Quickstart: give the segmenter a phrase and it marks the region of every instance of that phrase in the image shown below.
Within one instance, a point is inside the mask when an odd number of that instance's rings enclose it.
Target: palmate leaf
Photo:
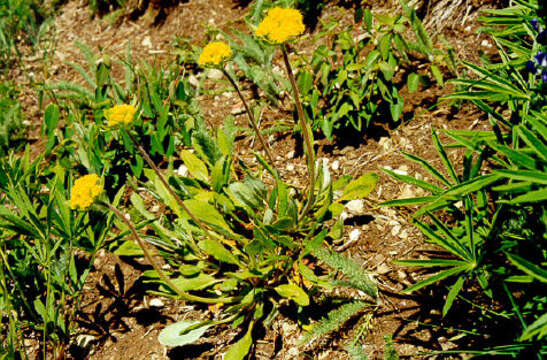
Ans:
[[[455,299],[461,290],[465,281],[465,277],[464,276],[460,276],[452,286],[447,296],[445,303],[443,307],[442,314],[443,318],[447,314],[451,307]]]
[[[469,263],[466,264],[461,266],[454,267],[440,272],[430,277],[411,286],[402,292],[407,294],[411,293],[422,288],[440,281],[451,276],[453,276],[472,269]]]
[[[529,261],[524,259],[516,254],[506,253],[509,260],[519,269],[527,274],[544,283],[547,283],[547,270],[544,269]]]
[[[540,140],[538,137],[525,127],[521,125],[517,127],[517,131],[520,138],[530,147],[535,150],[536,153],[542,160],[547,161],[547,147],[544,141]]]
[[[414,185],[426,190],[430,191],[434,194],[438,194],[444,191],[440,188],[439,187],[422,180],[420,180],[414,177],[406,175],[402,175],[395,172],[386,168],[382,168],[382,170],[392,177],[402,181],[406,183]]]
[[[501,201],[499,202],[504,202],[510,204],[517,204],[531,202],[541,202],[547,200],[547,187],[541,189],[533,191],[530,191],[525,194],[516,197],[511,200],[507,201]],[[518,183],[521,184],[530,184],[528,183]]]
[[[427,237],[429,241],[441,247],[464,260],[472,261],[472,254],[470,254],[469,250],[448,231],[444,229],[443,230],[446,235],[450,235],[445,238],[436,233],[436,231],[426,224],[419,221],[415,221],[415,226],[419,228]],[[437,226],[440,222],[432,215],[430,215],[432,219],[437,220]]]
[[[541,316],[529,326],[526,329],[522,334],[519,341],[527,341],[531,339],[536,336],[539,339],[541,339],[547,335],[547,313],[545,313]]]
[[[442,182],[446,185],[449,186],[453,185],[450,181],[445,178],[438,170],[433,167],[430,163],[423,159],[410,153],[402,152],[402,155],[406,157],[408,159],[418,163],[421,164],[423,168],[429,172],[429,173]]]

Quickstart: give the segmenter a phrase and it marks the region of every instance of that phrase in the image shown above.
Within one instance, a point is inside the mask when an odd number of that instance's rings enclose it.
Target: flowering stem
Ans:
[[[101,204],[107,207],[119,217],[129,228],[133,236],[142,250],[144,255],[147,260],[157,273],[161,280],[177,293],[182,299],[189,301],[211,304],[233,302],[234,298],[221,298],[223,299],[206,298],[192,295],[179,289],[173,282],[163,271],[159,265],[154,259],[148,250],[143,240],[141,239],[132,223],[114,206],[105,202],[101,202]]]
[[[315,183],[315,160],[312,135],[309,130],[300,99],[299,91],[295,80],[289,60],[285,44],[281,44],[281,48],[284,61],[289,79],[292,87],[297,111],[306,147],[306,152],[310,182],[310,192],[308,202],[302,216],[303,217],[310,207],[313,202]]]
[[[250,121],[254,130],[266,153],[268,158],[272,165],[274,165],[274,159],[271,152],[270,148],[268,144],[263,137],[255,120],[254,116],[251,111],[248,105],[237,84],[235,81],[223,67],[222,69],[224,74],[230,82],[235,89],[244,106],[247,113]]]
[[[139,144],[130,132],[131,131],[126,132],[145,160],[148,164],[158,176],[160,180],[170,194],[197,225],[202,229],[209,238],[213,240],[214,238],[207,228],[203,222],[196,217],[184,203],[182,199],[177,195],[173,189],[168,183],[162,174],[143,147]]]

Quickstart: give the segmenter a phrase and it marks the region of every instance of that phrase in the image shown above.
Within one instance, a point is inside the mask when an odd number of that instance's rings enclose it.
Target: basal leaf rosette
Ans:
[[[215,41],[206,45],[201,54],[198,60],[198,65],[203,67],[208,66],[216,66],[221,65],[225,61],[229,59],[232,55],[232,51],[229,45],[223,42],[219,41]]]
[[[255,32],[256,35],[265,39],[275,44],[282,44],[302,34],[305,30],[305,26],[303,22],[303,16],[299,10],[290,8],[286,8],[274,7],[268,11],[267,15],[259,25]]]
[[[137,109],[133,105],[127,104],[123,104],[119,105],[116,105],[109,109],[105,110],[105,116],[107,120],[107,125],[110,127],[114,127],[122,125],[127,125],[132,123],[135,119],[135,114],[137,113]]]
[[[101,179],[98,175],[94,174],[89,174],[79,178],[75,181],[71,191],[70,207],[74,210],[78,209],[81,210],[87,210],[94,202],[96,198],[100,195],[103,190],[103,186],[101,183]]]

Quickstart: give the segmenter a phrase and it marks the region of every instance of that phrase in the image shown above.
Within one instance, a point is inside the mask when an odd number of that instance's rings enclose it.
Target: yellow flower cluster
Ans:
[[[71,192],[71,196],[70,203],[71,209],[75,209],[80,208],[81,210],[85,210],[92,205],[95,199],[102,191],[103,187],[100,183],[100,178],[95,174],[88,174],[76,180],[72,188]]]
[[[255,32],[256,35],[263,37],[274,43],[280,44],[286,42],[292,38],[302,34],[305,30],[305,26],[303,22],[303,17],[299,10],[295,9],[275,7],[269,10],[267,15],[259,25]]]
[[[231,56],[232,52],[230,46],[223,42],[215,41],[208,44],[203,50],[198,60],[198,65],[202,66],[210,64],[214,65],[218,65]]]
[[[117,105],[105,111],[105,115],[107,120],[107,125],[111,127],[121,124],[127,124],[131,123],[134,119],[137,110],[134,106],[130,105],[122,104],[124,105]]]

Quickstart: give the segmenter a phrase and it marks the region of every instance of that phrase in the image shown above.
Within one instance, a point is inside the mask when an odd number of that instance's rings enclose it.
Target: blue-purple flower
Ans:
[[[542,81],[545,83],[547,83],[547,70],[543,70],[541,74],[542,77]]]
[[[534,18],[530,20],[530,23],[535,30],[538,31],[539,31],[539,26],[538,19],[536,18]]]
[[[538,65],[542,67],[547,67],[547,52],[545,52],[539,51],[534,57],[535,60]]]
[[[535,73],[536,71],[536,67],[534,62],[532,61],[528,61],[526,64],[526,70],[531,73]]]

